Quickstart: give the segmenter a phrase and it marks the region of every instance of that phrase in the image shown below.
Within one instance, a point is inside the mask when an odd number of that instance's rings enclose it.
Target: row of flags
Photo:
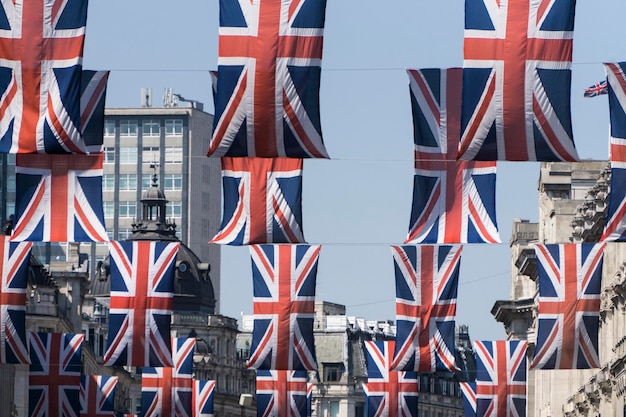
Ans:
[[[92,375],[81,375],[83,335],[54,333],[30,333],[31,357],[29,372],[29,416],[102,417],[115,416],[115,406],[116,388],[120,378],[116,376]],[[195,339],[172,338],[171,342],[175,360],[173,366],[156,368],[144,367],[142,373],[142,396],[141,401],[142,417],[176,416],[185,417],[214,417],[213,409],[215,380],[193,380],[193,356]]]

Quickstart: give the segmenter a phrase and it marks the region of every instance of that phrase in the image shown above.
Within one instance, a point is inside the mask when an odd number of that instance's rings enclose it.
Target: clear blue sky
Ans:
[[[347,305],[348,314],[374,320],[395,319],[393,264],[389,245],[402,243],[407,233],[412,196],[413,158],[412,124],[406,68],[445,67],[462,66],[464,0],[391,0],[328,0],[321,91],[321,116],[324,139],[332,160],[305,160],[304,169],[303,211],[305,236],[310,243],[322,244],[318,275],[317,298]],[[160,105],[164,88],[169,87],[185,97],[205,102],[205,110],[212,112],[211,86],[208,70],[217,68],[218,0],[90,0],[84,66],[88,69],[111,69],[107,101],[107,107],[139,107],[141,87],[152,87],[154,107]],[[538,163],[498,163],[497,207],[498,223],[503,245],[466,245],[461,263],[457,322],[468,324],[473,339],[496,339],[505,337],[502,326],[494,321],[489,311],[496,300],[509,298],[511,261],[508,242],[513,217],[537,220],[537,195]],[[576,16],[572,97],[575,143],[582,159],[607,159],[608,140],[608,106],[606,98],[582,99],[583,88],[605,77],[601,62],[626,60],[626,42],[616,36],[626,14],[625,0],[578,0]],[[252,312],[252,290],[248,247],[222,247],[221,313],[236,318]]]

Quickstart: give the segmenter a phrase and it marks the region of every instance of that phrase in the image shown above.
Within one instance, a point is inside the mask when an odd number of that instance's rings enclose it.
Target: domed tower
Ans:
[[[174,293],[174,313],[212,315],[214,314],[216,301],[213,287],[210,277],[210,264],[202,262],[187,246],[181,243],[176,262]],[[166,207],[168,202],[163,191],[158,186],[156,172],[152,178],[151,187],[143,193],[141,201],[142,205],[142,218],[132,224],[133,231],[127,240],[132,241],[148,240],[153,241],[180,241],[176,236],[176,224],[166,219]],[[110,291],[109,270],[109,257],[98,265],[96,276],[92,286],[92,292],[95,296],[102,295],[108,295]]]

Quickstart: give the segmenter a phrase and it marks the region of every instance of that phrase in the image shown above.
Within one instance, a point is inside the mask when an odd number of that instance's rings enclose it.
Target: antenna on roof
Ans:
[[[141,106],[144,107],[152,107],[152,89],[150,88],[141,88]]]

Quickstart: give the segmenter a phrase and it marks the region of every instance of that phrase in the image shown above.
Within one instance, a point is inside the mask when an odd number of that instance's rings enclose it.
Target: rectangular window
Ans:
[[[126,240],[132,233],[132,229],[130,228],[123,228],[118,230],[118,240]]]
[[[105,121],[104,130],[104,136],[113,137],[115,136],[115,121],[113,120],[107,120]]]
[[[177,191],[182,190],[182,174],[165,174],[163,181],[163,189],[166,191]]]
[[[142,177],[142,190],[145,190],[150,188],[151,187],[152,179],[152,174],[143,174]]]
[[[323,363],[324,373],[324,382],[338,382],[341,380],[342,372],[342,363]]]
[[[8,202],[6,203],[7,217],[12,214],[15,214],[15,202]]]
[[[183,154],[182,147],[166,147],[165,150],[165,163],[171,163],[178,164],[182,163],[183,158]]]
[[[171,218],[181,218],[182,216],[182,202],[180,201],[175,201],[173,202],[169,202],[166,207],[166,217]]]
[[[136,191],[137,187],[137,176],[134,174],[120,174],[118,178],[119,178],[119,187],[120,191]]]
[[[160,128],[159,121],[157,120],[144,120],[142,123],[142,135],[145,137],[159,137],[160,135]]]
[[[181,119],[169,119],[165,120],[165,132],[166,136],[182,136],[183,130],[183,120]]]
[[[330,401],[330,417],[340,417],[339,410],[340,412],[340,406],[339,408],[340,402],[338,401]]]
[[[16,177],[13,175],[8,175],[7,178],[7,191],[10,192],[15,192],[16,190]]]
[[[104,216],[106,218],[113,218],[114,216],[114,202],[109,201],[105,201],[103,202]]]
[[[112,147],[105,147],[104,150],[104,159],[103,163],[106,164],[114,164],[115,162],[115,149]]]
[[[159,147],[143,147],[142,151],[142,155],[143,163],[146,164],[159,164],[160,162],[160,152]]]
[[[120,164],[137,164],[137,148],[135,147],[120,147],[119,149],[120,155],[119,153]]]
[[[120,201],[118,206],[119,210],[119,217],[132,218],[136,217],[136,202],[134,201]]]
[[[104,191],[114,191],[115,183],[115,176],[112,174],[103,174],[102,189]]]
[[[138,132],[138,124],[137,120],[121,120],[120,123],[120,136],[126,136],[124,137],[133,136],[137,136]]]

